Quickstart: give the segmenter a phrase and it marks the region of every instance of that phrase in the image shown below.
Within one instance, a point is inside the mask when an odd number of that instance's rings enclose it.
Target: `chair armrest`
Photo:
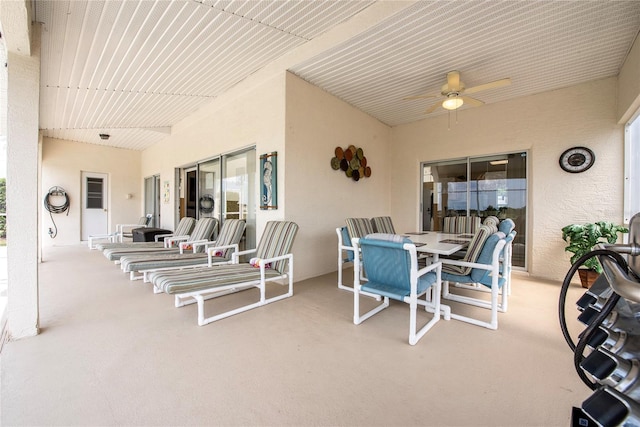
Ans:
[[[191,236],[185,235],[182,236],[174,236],[168,239],[165,238],[164,243],[165,247],[169,248],[170,247],[175,243],[186,240]]]
[[[287,254],[279,256],[270,258],[260,259],[259,261],[259,265],[263,266],[272,262],[281,260],[286,259],[292,259],[293,255],[291,254]]]
[[[232,263],[236,264],[239,262],[239,258],[240,256],[249,254],[254,253],[258,250],[256,249],[249,249],[251,250],[247,250],[235,252],[232,255]]]
[[[162,237],[163,241],[168,237],[171,237],[175,235],[172,233],[168,233],[166,234],[156,234],[154,237],[155,242],[159,242]]]
[[[487,270],[492,270],[494,265],[490,264],[485,264],[469,262],[455,260],[447,259],[440,259],[440,261],[443,265],[447,264],[448,265],[453,265],[465,267],[475,268]]]
[[[188,241],[181,242],[179,243],[180,253],[184,253],[184,249],[188,249],[191,248],[195,254],[198,245],[199,246],[200,246],[210,241],[203,239],[202,240]]]
[[[203,240],[199,240],[191,242],[184,242],[180,244],[180,246],[184,245],[188,245],[192,246],[193,253],[196,253],[197,249],[198,248],[204,245],[205,251],[205,253],[209,246],[212,245],[216,243],[216,241],[207,240],[205,239],[201,239]]]
[[[146,227],[146,225],[137,224],[137,223],[135,224],[117,224],[116,226],[116,230],[118,230],[121,232],[123,228],[128,227],[133,227],[137,228]]]
[[[287,254],[279,256],[270,258],[260,259],[258,262],[260,269],[263,274],[267,264],[270,264],[280,260],[287,259],[288,259],[290,263],[293,261],[293,254]]]
[[[212,266],[213,258],[213,254],[219,250],[222,250],[232,248],[235,250],[232,254],[232,259],[234,254],[238,253],[239,248],[239,244],[233,244],[231,245],[227,245],[211,247],[207,248],[208,264],[210,268]]]
[[[439,261],[435,263],[432,263],[429,265],[417,271],[417,276],[420,277],[425,274],[442,266],[442,263],[443,262]]]

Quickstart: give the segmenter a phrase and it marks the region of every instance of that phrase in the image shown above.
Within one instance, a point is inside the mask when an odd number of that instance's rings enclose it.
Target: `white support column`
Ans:
[[[38,222],[40,205],[38,183],[40,158],[39,139],[39,97],[40,75],[40,26],[36,24],[32,29],[29,46],[30,54],[24,54],[24,47],[20,49],[12,49],[8,38],[24,36],[24,32],[20,34],[3,33],[8,45],[7,60],[7,192],[7,243],[8,285],[7,328],[11,340],[37,335],[39,327],[38,278]],[[11,19],[4,5],[2,9],[2,22],[4,28],[5,19]],[[1,2],[19,4],[21,2]]]

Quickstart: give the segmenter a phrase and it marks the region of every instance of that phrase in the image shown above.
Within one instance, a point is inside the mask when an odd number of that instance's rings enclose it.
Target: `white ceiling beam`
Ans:
[[[0,0],[0,24],[2,28],[2,36],[5,40],[7,51],[26,56],[31,56],[31,37],[32,39],[31,27],[33,12],[31,0]]]

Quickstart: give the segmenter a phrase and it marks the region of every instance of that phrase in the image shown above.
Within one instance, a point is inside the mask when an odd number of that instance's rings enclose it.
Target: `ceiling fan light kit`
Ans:
[[[447,110],[452,111],[457,110],[465,104],[472,107],[483,105],[483,101],[465,95],[485,90],[498,88],[511,84],[511,78],[506,78],[468,88],[465,85],[460,79],[460,71],[450,71],[447,75],[447,82],[442,86],[439,94],[429,94],[407,97],[406,100],[430,98],[440,98],[445,97],[444,101],[439,101],[429,107],[425,113],[428,114],[432,113],[440,107]]]
[[[464,101],[456,96],[454,96],[449,98],[442,102],[442,106],[444,109],[451,110],[455,110],[461,107],[464,103]]]

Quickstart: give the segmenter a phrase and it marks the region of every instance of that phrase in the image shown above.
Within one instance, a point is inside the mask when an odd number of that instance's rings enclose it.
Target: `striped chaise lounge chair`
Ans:
[[[205,217],[207,218],[200,218],[196,223],[193,232],[188,236],[177,236],[165,239],[165,244],[167,247],[154,248],[154,247],[136,247],[122,248],[106,249],[102,252],[109,260],[118,263],[121,257],[128,255],[150,253],[180,253],[179,245],[185,245],[202,242],[209,241],[217,230],[218,220],[215,218]]]
[[[105,240],[111,243],[117,242],[122,243],[124,237],[133,237],[130,235],[132,228],[147,227],[151,221],[152,217],[151,213],[139,218],[138,224],[116,224],[116,231],[107,234],[91,235],[88,236],[88,245],[89,249],[96,249],[93,243],[97,240]]]
[[[233,264],[189,269],[153,272],[149,276],[156,293],[162,292],[174,295],[176,308],[195,303],[198,303],[198,322],[200,326],[292,296],[293,292],[293,256],[291,250],[298,228],[297,223],[285,221],[271,221],[267,223],[256,249],[238,252],[233,255]],[[206,299],[214,298],[248,289],[254,287],[259,289],[258,301],[205,318],[204,311],[204,303]],[[288,289],[285,293],[266,298],[266,284],[271,281],[288,281]],[[250,254],[256,257],[244,264],[238,262],[240,256]]]
[[[186,268],[207,265],[230,263],[232,254],[239,251],[239,243],[244,233],[246,224],[244,220],[232,219],[226,219],[216,240],[191,244],[192,251],[186,252],[182,244],[179,253],[158,253],[126,255],[120,258],[120,264],[123,272],[129,272],[131,280],[146,279],[147,274],[152,271]],[[205,251],[197,251],[202,247]]]
[[[165,247],[164,239],[166,239],[181,236],[188,236],[192,233],[196,223],[196,219],[189,217],[183,217],[180,221],[174,232],[155,236],[155,242],[105,242],[96,244],[95,248],[103,252],[107,249],[126,248],[138,248],[151,247],[160,248]]]

